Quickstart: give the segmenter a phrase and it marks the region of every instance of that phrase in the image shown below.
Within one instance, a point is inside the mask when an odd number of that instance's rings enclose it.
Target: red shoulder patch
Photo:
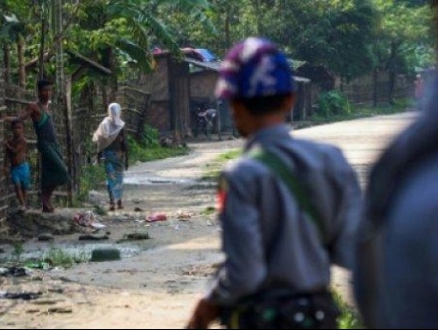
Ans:
[[[219,181],[217,193],[216,208],[218,213],[224,212],[223,211],[225,207],[226,199],[226,198],[228,190],[228,184],[226,180],[222,177],[221,177]]]

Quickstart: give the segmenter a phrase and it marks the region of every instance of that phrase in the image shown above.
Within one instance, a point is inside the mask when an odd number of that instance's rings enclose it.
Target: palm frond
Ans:
[[[11,15],[3,15],[3,17],[4,21],[2,25],[0,25],[0,38],[8,39],[17,40],[19,35],[23,33],[25,30],[25,24],[18,20],[18,18],[13,14]]]
[[[154,70],[154,61],[153,57],[149,54],[141,47],[128,40],[124,39],[117,40],[116,46],[130,56],[137,63],[137,67],[144,73],[148,73]]]

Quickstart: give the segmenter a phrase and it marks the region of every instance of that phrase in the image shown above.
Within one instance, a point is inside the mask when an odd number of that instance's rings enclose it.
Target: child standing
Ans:
[[[27,191],[30,185],[31,180],[30,177],[30,167],[26,160],[27,150],[27,142],[24,136],[24,124],[20,121],[12,121],[11,128],[13,136],[4,143],[4,162],[3,171],[5,175],[9,175],[14,186],[17,198],[21,206],[21,210],[24,211],[27,209]]]

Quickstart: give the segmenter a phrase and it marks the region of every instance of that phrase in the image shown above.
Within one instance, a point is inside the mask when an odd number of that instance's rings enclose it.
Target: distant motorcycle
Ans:
[[[215,127],[217,114],[217,110],[212,108],[207,109],[203,110],[201,107],[197,107],[195,111],[195,124],[193,133],[196,138],[200,134],[198,133],[203,133],[209,139],[212,133]]]

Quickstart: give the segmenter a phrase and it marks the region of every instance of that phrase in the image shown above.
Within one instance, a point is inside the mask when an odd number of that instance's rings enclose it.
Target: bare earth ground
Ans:
[[[8,329],[29,328],[72,328],[81,329],[118,328],[184,328],[197,299],[208,284],[208,280],[222,258],[220,251],[219,229],[214,214],[205,211],[215,206],[214,184],[199,180],[218,155],[243,145],[240,139],[221,141],[201,142],[189,144],[193,151],[186,156],[140,164],[134,167],[127,173],[125,191],[126,209],[113,215],[110,219],[101,219],[111,234],[109,240],[94,242],[78,242],[78,234],[67,236],[57,236],[53,243],[30,241],[24,245],[24,255],[36,255],[55,247],[88,254],[93,247],[118,247],[122,253],[122,261],[83,263],[68,269],[53,269],[49,271],[33,271],[29,277],[0,277],[0,297],[3,292],[42,292],[40,299],[28,301],[0,299],[0,328]],[[328,140],[343,147],[347,156],[354,164],[363,181],[364,173],[383,145],[387,143],[391,136],[410,122],[411,114],[388,121],[376,119],[359,123],[352,122],[346,126],[329,125],[330,129],[318,128],[296,131],[297,135],[308,136],[313,139]],[[333,283],[351,303],[349,273],[333,268]],[[148,231],[152,238],[144,241],[115,244],[127,232]],[[167,214],[168,220],[160,222],[145,222],[146,217],[156,212]],[[93,201],[105,204],[106,195],[104,191],[93,193]],[[0,257],[11,255],[13,250],[12,246],[2,245],[4,252]],[[354,134],[362,134],[361,139],[351,137],[345,129],[350,125]],[[141,212],[132,212],[136,208],[140,208]],[[363,154],[358,153],[360,148],[364,149]],[[360,132],[367,126],[369,131]]]

